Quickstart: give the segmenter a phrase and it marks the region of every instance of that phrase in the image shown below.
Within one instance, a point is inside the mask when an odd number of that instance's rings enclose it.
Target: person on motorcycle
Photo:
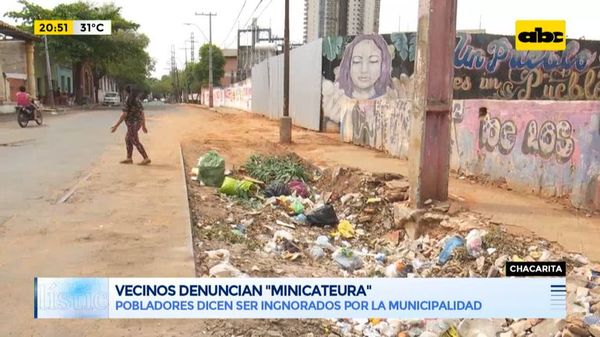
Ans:
[[[26,92],[26,90],[25,86],[20,86],[19,91],[16,95],[17,105],[22,107],[26,109],[30,114],[34,112],[35,110],[35,105],[33,105],[31,96]]]

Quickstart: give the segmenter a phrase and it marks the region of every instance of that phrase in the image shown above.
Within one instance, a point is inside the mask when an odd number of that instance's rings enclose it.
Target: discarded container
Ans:
[[[382,201],[382,199],[377,197],[378,198],[371,198],[367,199],[367,204],[371,204],[378,203]]]
[[[298,200],[296,199],[291,203],[290,208],[294,213],[295,214],[300,214],[304,213],[304,205]]]
[[[341,220],[343,221],[340,221],[337,227],[337,231],[333,233],[334,236],[348,239],[354,237],[355,231],[354,232],[354,227],[350,222],[346,220]]]
[[[336,225],[339,221],[332,205],[328,204],[315,209],[308,213],[306,212],[307,222],[312,225]]]
[[[310,195],[309,189],[307,185],[303,182],[299,180],[296,179],[292,180],[288,183],[288,188],[291,195],[295,192],[297,196],[299,196],[303,198],[308,198]]]
[[[307,219],[305,214],[299,214],[293,218],[293,221],[299,224],[303,224],[306,223]]]
[[[338,263],[344,270],[351,271],[362,268],[363,262],[361,258],[354,252],[350,249],[344,248],[340,248],[333,253],[332,257],[336,263]]]
[[[270,184],[270,185],[265,188],[264,193],[266,197],[273,197],[286,196],[290,195],[290,191],[287,185],[287,184],[277,181]]]
[[[197,167],[198,167],[199,173],[198,177],[206,186],[221,187],[223,183],[225,176],[225,162],[223,158],[215,151],[210,151],[199,159]]]
[[[454,236],[449,238],[445,241],[444,246],[438,258],[438,264],[442,265],[446,263],[451,257],[454,250],[456,248],[463,245],[463,239],[458,236]]]
[[[472,229],[468,234],[465,239],[466,243],[466,248],[469,255],[473,257],[479,257],[483,252],[483,245],[481,231],[477,229]]]

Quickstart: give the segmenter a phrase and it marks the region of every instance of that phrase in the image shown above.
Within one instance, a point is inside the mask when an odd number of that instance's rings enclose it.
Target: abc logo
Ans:
[[[560,51],[566,49],[566,24],[564,20],[520,20],[516,22],[515,39],[515,49],[519,51]]]
[[[535,43],[540,42],[544,43],[557,42],[562,42],[564,36],[563,32],[551,32],[543,31],[541,27],[536,27],[533,32],[522,32],[518,34],[518,40],[525,43]]]

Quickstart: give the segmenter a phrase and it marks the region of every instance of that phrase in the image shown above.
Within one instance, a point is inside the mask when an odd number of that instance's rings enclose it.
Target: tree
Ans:
[[[208,58],[209,54],[209,44],[204,44],[200,49],[200,62],[196,64],[194,71],[194,79],[202,85],[207,85],[209,78],[209,62]],[[213,44],[212,46],[213,78],[213,83],[219,83],[221,79],[224,75],[224,71],[225,59],[222,50]]]
[[[149,92],[150,91],[154,97],[167,97],[172,91],[172,81],[170,75],[164,75],[160,78],[162,79],[150,78],[148,81]]]
[[[149,42],[147,37],[137,32],[139,25],[126,19],[121,16],[121,8],[111,3],[98,6],[83,1],[66,4],[60,4],[52,9],[47,9],[26,0],[18,0],[22,7],[21,11],[7,13],[8,16],[22,21],[20,28],[29,31],[33,31],[33,21],[37,19],[101,20],[112,20],[112,35],[88,36],[52,36],[48,38],[48,49],[53,60],[72,64],[74,71],[74,86],[77,98],[82,99],[79,80],[85,67],[91,68],[95,90],[94,94],[96,99],[100,78],[105,75],[113,76],[119,84],[130,83],[143,86],[147,75],[152,70],[153,62],[145,50]],[[41,49],[41,45],[35,47]]]

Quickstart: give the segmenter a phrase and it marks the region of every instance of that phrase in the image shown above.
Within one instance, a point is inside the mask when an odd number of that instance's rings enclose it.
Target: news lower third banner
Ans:
[[[35,278],[34,283],[34,318],[90,318],[94,319],[159,318],[332,318],[496,318],[517,317],[540,318],[566,318],[566,284],[564,276],[538,278],[296,278],[54,278]]]

